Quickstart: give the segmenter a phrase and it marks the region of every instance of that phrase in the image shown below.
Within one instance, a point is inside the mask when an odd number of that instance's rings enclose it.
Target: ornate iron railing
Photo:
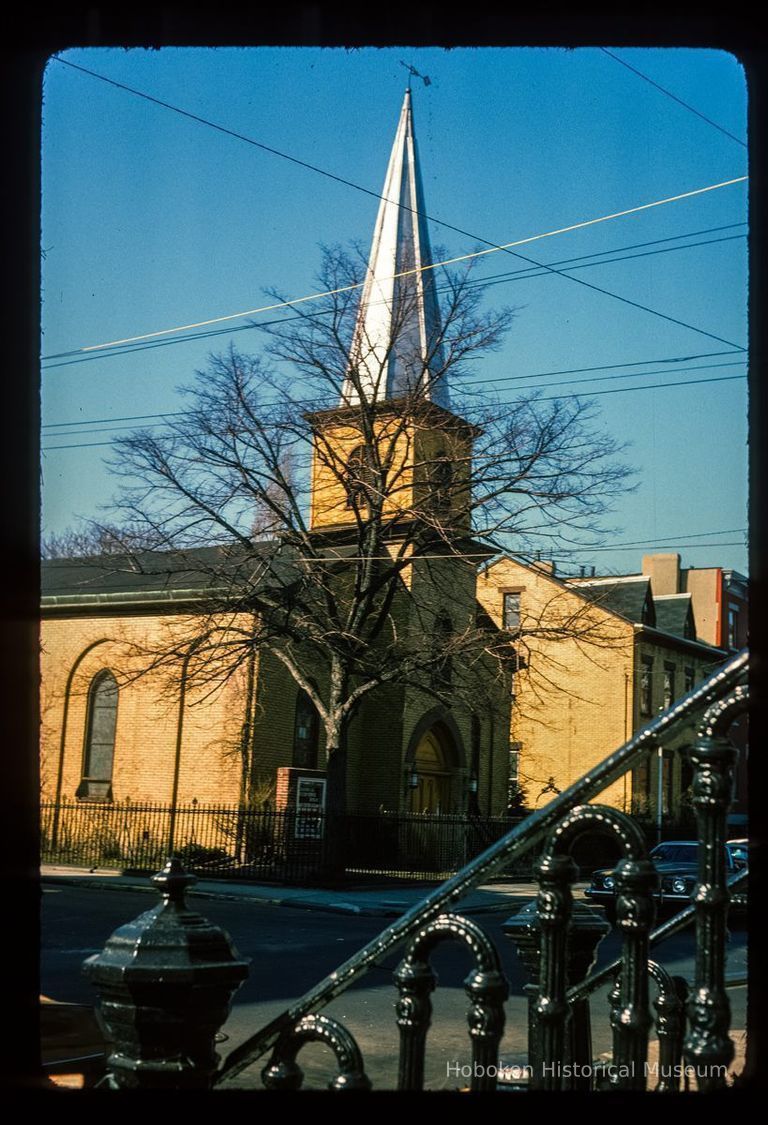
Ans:
[[[540,887],[535,911],[523,911],[515,941],[530,976],[528,1089],[600,1088],[639,1090],[648,1089],[647,1054],[652,1018],[648,982],[654,981],[661,1092],[679,1089],[680,1052],[702,1091],[723,1087],[733,1055],[725,974],[726,921],[730,890],[744,882],[745,874],[727,884],[725,865],[726,824],[737,752],[727,735],[729,725],[746,709],[748,658],[744,651],[541,810],[536,811],[407,912],[218,1064],[212,1061],[213,1045],[183,1038],[193,1016],[167,1021],[178,1039],[158,1037],[155,1021],[165,1004],[157,991],[135,1003],[129,1038],[125,1036],[127,972],[146,985],[152,966],[123,961],[140,924],[198,934],[183,899],[188,878],[173,861],[156,880],[164,893],[164,905],[113,936],[103,954],[86,964],[102,992],[105,1021],[113,1020],[118,1046],[111,1081],[114,1085],[225,1085],[243,1070],[268,1055],[261,1077],[268,1088],[297,1089],[303,1080],[297,1057],[304,1043],[318,1039],[331,1046],[339,1067],[332,1088],[369,1088],[361,1054],[349,1030],[320,1011],[395,950],[405,945],[404,957],[395,973],[400,1050],[398,1089],[421,1090],[435,976],[429,958],[437,945],[452,939],[466,945],[475,964],[467,980],[469,1036],[472,1046],[471,1090],[495,1090],[507,986],[495,947],[475,922],[447,911],[454,903],[501,868],[544,842],[536,873]],[[697,731],[687,752],[693,771],[693,799],[698,831],[698,878],[690,906],[676,918],[653,930],[656,875],[639,828],[625,813],[589,801],[693,720]],[[589,828],[611,833],[618,844],[616,923],[623,942],[620,959],[590,976],[597,944],[607,928],[598,914],[573,903],[572,886],[578,875],[569,850],[576,836]],[[696,955],[693,987],[687,997],[685,985],[648,958],[651,947],[694,919],[696,927]],[[613,980],[609,998],[614,1052],[602,1069],[593,1065],[588,997],[600,984]],[[223,957],[219,951],[209,967],[219,981],[218,1011],[244,973],[243,964]],[[166,956],[163,977],[170,1007],[179,1015],[179,992],[172,989]],[[198,980],[206,965],[197,950],[191,979]],[[152,943],[144,933],[140,956],[151,959]],[[167,949],[167,931],[159,944]]]

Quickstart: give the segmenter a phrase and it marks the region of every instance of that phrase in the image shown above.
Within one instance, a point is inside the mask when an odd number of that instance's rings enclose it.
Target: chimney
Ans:
[[[537,552],[537,558],[531,565],[536,569],[546,574],[554,575],[556,571],[556,566],[554,561],[540,560],[540,552]]]
[[[676,594],[680,592],[680,555],[675,553],[657,554],[643,556],[642,563],[642,575],[650,578],[652,596]]]

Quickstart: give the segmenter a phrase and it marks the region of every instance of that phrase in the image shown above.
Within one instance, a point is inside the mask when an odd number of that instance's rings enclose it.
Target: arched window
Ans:
[[[88,698],[83,774],[77,795],[80,799],[112,801],[112,779],[118,699],[118,687],[114,675],[106,669],[95,676],[89,689]]]
[[[298,694],[296,702],[293,759],[293,765],[298,768],[317,769],[319,734],[319,724],[317,711],[308,693],[302,690]]]

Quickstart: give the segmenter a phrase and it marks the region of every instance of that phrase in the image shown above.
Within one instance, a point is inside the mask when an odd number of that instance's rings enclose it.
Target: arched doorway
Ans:
[[[411,769],[417,784],[410,789],[409,811],[415,813],[447,813],[454,812],[459,799],[455,769],[456,755],[450,734],[442,723],[437,723],[422,735],[415,749]]]

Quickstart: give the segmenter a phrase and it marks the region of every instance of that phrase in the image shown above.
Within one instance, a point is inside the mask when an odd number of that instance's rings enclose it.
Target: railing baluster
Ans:
[[[542,1022],[542,1089],[562,1089],[557,1071],[563,1060],[563,1005],[567,1013],[564,944],[570,910],[570,883],[575,880],[575,864],[549,864],[550,859],[565,859],[575,838],[589,828],[612,834],[621,846],[624,857],[616,867],[618,928],[623,933],[622,970],[611,1012],[614,1040],[612,1083],[620,1088],[644,1089],[649,1024],[647,964],[648,935],[653,919],[653,906],[650,893],[657,880],[655,869],[647,858],[645,841],[637,825],[627,815],[607,806],[585,805],[572,810],[553,831],[539,870],[545,897],[539,896],[539,911],[542,934],[541,991],[537,1011]],[[562,970],[544,964],[548,929],[552,955],[562,961]],[[568,899],[564,907],[558,902],[564,891]],[[542,915],[542,904],[553,916]]]
[[[658,1063],[659,1080],[655,1088],[657,1093],[676,1092],[680,1089],[680,1073],[685,1023],[685,1010],[684,1005],[688,990],[687,982],[680,976],[673,977],[660,965],[653,961],[648,961],[648,972],[657,985],[658,994],[654,1002],[657,1014],[656,1025],[659,1046]]]
[[[730,1023],[730,1005],[725,988],[726,926],[729,899],[725,868],[725,850],[727,814],[732,798],[737,750],[725,733],[732,722],[746,707],[746,689],[738,686],[731,694],[708,709],[700,726],[695,744],[687,753],[694,769],[693,800],[697,821],[699,845],[699,874],[693,898],[696,909],[696,955],[695,984],[689,1005],[689,1032],[685,1044],[685,1061],[696,1070],[698,1087],[704,1092],[725,1086],[728,1066],[734,1058],[735,1048],[728,1034]]]
[[[371,1083],[364,1071],[361,1053],[357,1044],[350,1032],[339,1022],[324,1015],[310,1015],[302,1018],[296,1026],[279,1040],[269,1061],[262,1071],[262,1081],[267,1089],[282,1090],[297,1090],[302,1086],[304,1074],[296,1060],[299,1052],[308,1042],[322,1042],[329,1046],[335,1055],[338,1066],[338,1074],[330,1082],[328,1088],[332,1090],[371,1090]]]
[[[492,1091],[496,1088],[499,1044],[504,1030],[504,1003],[508,996],[508,984],[502,971],[497,951],[492,941],[476,923],[459,915],[446,914],[440,916],[416,934],[395,974],[395,982],[400,990],[401,1000],[411,1001],[413,985],[417,984],[419,1000],[426,1002],[420,1010],[418,1028],[407,1042],[413,1050],[404,1067],[401,1037],[401,1076],[406,1075],[415,1085],[400,1085],[400,1089],[422,1089],[424,1048],[431,1010],[429,995],[436,979],[429,965],[429,958],[436,945],[448,940],[461,941],[473,955],[474,965],[465,981],[465,990],[471,1002],[467,1018],[472,1051],[471,1091]],[[401,1010],[398,1005],[398,1024]]]
[[[615,1084],[622,1089],[645,1090],[648,1034],[651,1021],[648,996],[648,935],[653,923],[654,912],[651,891],[659,879],[650,860],[623,860],[616,868],[617,896],[617,926],[624,938],[617,1004],[611,1011],[611,1021],[614,1031],[614,1046]]]
[[[572,899],[570,887],[577,877],[578,869],[569,855],[545,855],[537,869],[537,875],[540,887],[537,905],[538,922],[541,930],[541,953],[539,973],[539,994],[534,1006],[535,1015],[539,1024],[538,1039],[541,1066],[534,1068],[531,1083],[531,1089],[558,1090],[563,1089],[563,1050],[565,1042],[565,1030],[569,1012],[566,997],[567,932],[571,911]]]
[[[397,968],[394,979],[399,993],[396,1009],[398,1026],[400,1030],[400,1047],[397,1089],[401,1090],[418,1091],[423,1089],[426,1037],[431,1021],[432,1006],[430,996],[437,983],[436,976],[427,962],[406,956]]]

